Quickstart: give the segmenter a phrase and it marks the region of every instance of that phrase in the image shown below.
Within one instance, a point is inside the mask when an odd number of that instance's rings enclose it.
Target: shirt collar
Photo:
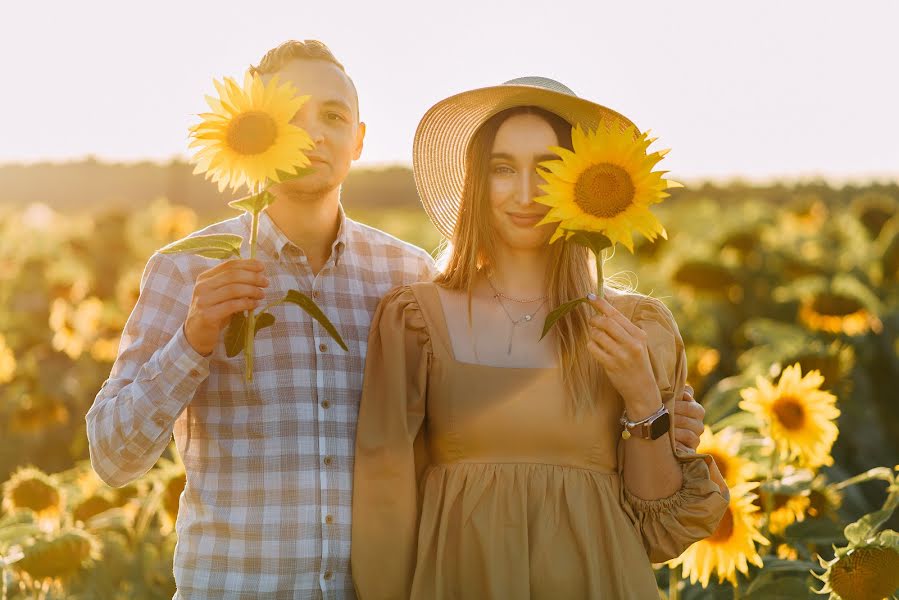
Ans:
[[[258,247],[261,251],[279,260],[288,247],[296,248],[302,255],[302,249],[292,242],[274,222],[266,210],[260,212],[257,236]],[[347,244],[352,221],[346,217],[343,207],[339,204],[338,209],[339,228],[331,249],[331,257],[334,261],[335,266],[339,265]],[[248,232],[251,226],[252,217],[249,213],[245,213]]]

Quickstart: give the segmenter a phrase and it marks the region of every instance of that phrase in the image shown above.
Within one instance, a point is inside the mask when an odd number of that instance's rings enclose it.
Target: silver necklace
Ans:
[[[501,298],[509,298],[500,293],[493,284],[488,276],[487,281],[494,293],[494,297],[499,304],[509,320],[512,326],[510,330],[507,351],[507,355],[511,355],[512,345],[515,329],[520,324],[530,322],[546,303],[549,296],[543,296],[541,304],[532,312],[515,319],[510,314]],[[508,299],[518,302],[525,302],[524,300]],[[537,298],[529,302],[533,302],[542,298]]]

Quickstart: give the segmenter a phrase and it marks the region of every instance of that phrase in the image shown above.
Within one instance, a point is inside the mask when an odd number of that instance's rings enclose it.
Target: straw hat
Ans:
[[[505,109],[523,106],[536,106],[554,113],[571,123],[594,129],[601,119],[608,124],[616,120],[622,128],[634,125],[626,117],[608,108],[576,96],[572,90],[557,81],[542,77],[522,77],[494,86],[467,91],[442,100],[429,109],[419,123],[413,144],[413,170],[418,193],[425,210],[436,227],[446,238],[452,239],[461,201],[465,172],[466,153],[473,134],[486,120]]]

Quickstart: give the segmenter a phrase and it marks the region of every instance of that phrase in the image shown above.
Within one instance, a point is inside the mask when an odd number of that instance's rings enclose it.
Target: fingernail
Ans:
[[[595,301],[597,298],[596,294],[595,294],[591,292],[586,295],[587,299],[591,301]]]

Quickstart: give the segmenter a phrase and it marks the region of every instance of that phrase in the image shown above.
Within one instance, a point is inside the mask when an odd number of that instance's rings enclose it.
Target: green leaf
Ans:
[[[612,246],[612,242],[605,235],[595,232],[589,232],[579,231],[566,241],[572,242],[587,247],[597,255],[604,249]]]
[[[763,560],[764,565],[762,568],[763,572],[796,572],[807,573],[812,570],[821,570],[820,564],[813,562],[802,560],[794,560],[782,559],[771,556],[766,556]]]
[[[240,250],[243,239],[241,236],[233,234],[215,234],[213,235],[197,235],[174,242],[158,250],[163,254],[178,254],[187,253],[199,255],[207,258],[224,259],[240,256]]]
[[[542,340],[556,323],[560,319],[577,306],[582,303],[587,302],[586,298],[579,298],[563,304],[549,313],[545,320],[543,330],[540,339]]]
[[[846,526],[843,533],[850,544],[857,545],[862,543],[869,538],[875,535],[884,524],[892,515],[899,503],[899,497],[892,495],[882,509],[868,514],[864,516],[857,521]],[[897,498],[897,500],[891,500],[891,498]]]
[[[263,329],[272,326],[276,321],[275,317],[270,313],[264,312],[257,315],[254,322],[254,333],[257,334]]]
[[[275,201],[275,197],[267,191],[262,191],[261,193],[247,196],[228,203],[230,207],[247,212],[252,214],[256,214],[271,204]]]
[[[247,318],[245,311],[233,314],[225,333],[225,339],[226,355],[230,358],[236,356],[244,349],[246,342]],[[271,326],[276,322],[276,318],[271,313],[263,312],[255,316],[254,323],[254,337],[263,329]]]
[[[840,524],[825,518],[807,519],[801,522],[796,522],[788,526],[784,532],[784,539],[795,545],[802,545],[811,544],[823,546],[829,546],[835,544],[843,544],[844,538]]]
[[[727,427],[731,427],[740,431],[748,431],[746,430],[757,431],[759,428],[758,418],[753,414],[745,411],[740,411],[723,418],[714,423],[710,427],[713,432],[717,432]]]
[[[865,472],[832,485],[836,490],[841,490],[849,486],[877,479],[885,481],[892,485],[894,482],[893,470],[887,467],[875,467]]]
[[[244,348],[246,341],[247,318],[245,312],[239,312],[232,315],[231,319],[227,328],[226,327],[224,342],[225,340],[226,355],[230,358],[237,356]]]
[[[5,546],[14,543],[20,543],[32,537],[40,535],[43,532],[37,524],[29,523],[21,523],[10,525],[0,529],[0,546]]]
[[[312,299],[296,290],[290,290],[287,294],[283,301],[292,303],[297,305],[311,316],[323,326],[334,340],[337,342],[344,351],[349,351],[347,346],[335,327]]]
[[[293,172],[289,172],[280,170],[277,170],[278,182],[282,183],[298,179],[306,176],[316,171],[311,167],[296,167]]]
[[[844,535],[851,544],[860,544],[870,537],[874,536],[899,506],[899,484],[896,480],[891,469],[884,467],[877,467],[832,486],[836,489],[840,489],[869,480],[881,479],[889,483],[887,497],[881,509],[865,515],[853,523],[847,525],[844,531]]]
[[[744,595],[739,596],[744,600],[794,600],[813,597],[809,586],[807,577],[775,577],[774,572],[769,575],[767,571],[757,577],[747,589]]]

